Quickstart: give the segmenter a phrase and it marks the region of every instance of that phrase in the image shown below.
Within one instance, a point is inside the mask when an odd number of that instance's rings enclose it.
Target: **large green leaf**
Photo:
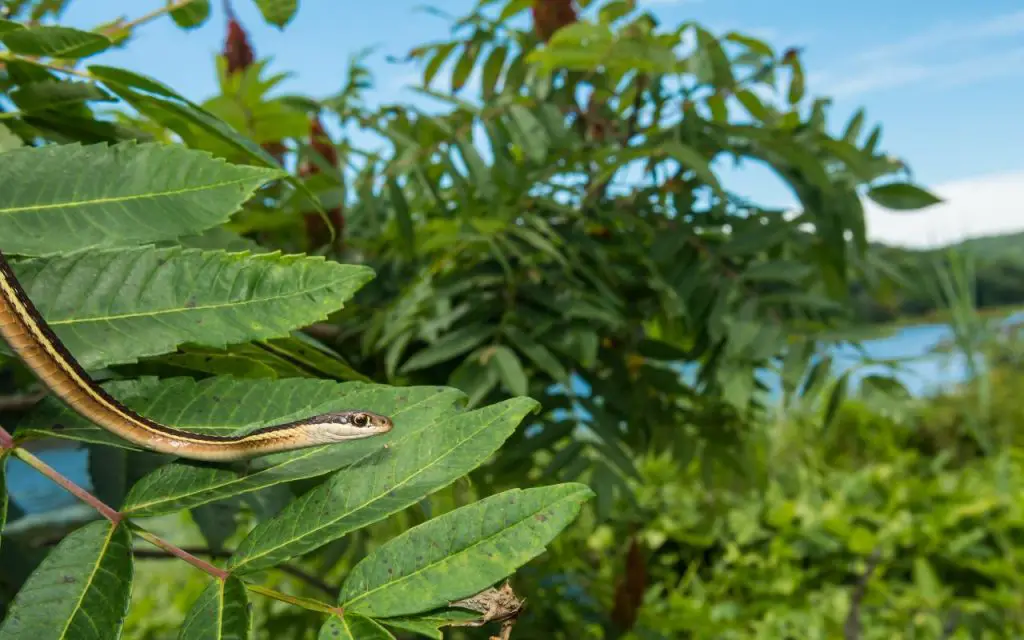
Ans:
[[[229,576],[225,581],[215,580],[206,588],[193,604],[178,634],[178,640],[248,640],[251,622],[248,599],[244,585],[239,579]]]
[[[184,343],[223,348],[229,344],[288,336],[291,331],[326,318],[374,276],[371,268],[345,265],[314,257],[235,253],[149,246],[44,259],[33,259],[12,264],[15,273],[38,308],[74,356],[87,368],[135,362],[138,358],[171,352]]]
[[[0,182],[10,186],[0,192],[0,249],[10,253],[35,256],[52,255],[83,249],[105,248],[168,240],[202,231],[225,222],[262,185],[280,173],[266,168],[229,164],[206,153],[172,145],[123,143],[115,145],[56,145],[15,149],[6,153],[0,167]]]
[[[97,521],[83,527],[64,538],[47,556],[21,588],[0,628],[0,640],[22,640],[28,638],[54,640],[109,640],[120,637],[120,632],[127,610],[133,573],[130,535],[125,525],[112,526],[108,521]]]
[[[83,31],[67,27],[46,25],[13,30],[0,33],[0,40],[14,53],[32,56],[47,56],[57,58],[74,59],[87,57],[103,51],[112,45],[112,40],[98,33]]]
[[[594,494],[586,485],[571,483],[525,490],[514,489],[457,509],[411,529],[387,542],[353,568],[342,587],[339,598],[345,609],[376,617],[408,615],[430,610],[486,589],[544,551],[546,544],[575,518],[583,502]]]
[[[318,636],[319,640],[394,640],[394,636],[377,622],[358,614],[350,614],[346,613],[343,617],[331,616],[322,627]]]
[[[498,404],[454,416],[429,428],[392,438],[388,447],[338,472],[328,481],[295,500],[276,517],[257,526],[241,543],[228,563],[229,568],[238,573],[251,573],[313,550],[351,531],[372,523],[409,506],[429,494],[448,485],[481,464],[497,450],[527,413],[536,408],[537,402],[528,398],[514,398]]]

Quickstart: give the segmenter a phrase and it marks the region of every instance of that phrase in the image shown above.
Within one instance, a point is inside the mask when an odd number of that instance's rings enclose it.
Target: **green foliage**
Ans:
[[[0,249],[11,256],[12,269],[50,325],[84,367],[103,378],[108,392],[144,415],[196,432],[230,434],[328,411],[358,407],[392,416],[396,427],[387,436],[343,446],[320,446],[231,465],[208,465],[140,451],[49,398],[14,419],[16,443],[3,442],[3,457],[13,453],[55,480],[60,478],[20,445],[48,435],[88,444],[93,491],[119,511],[84,493],[106,519],[74,529],[26,571],[0,627],[0,637],[120,637],[134,577],[133,534],[202,569],[214,578],[190,603],[177,637],[246,638],[254,630],[249,591],[325,615],[335,611],[333,605],[260,587],[249,574],[271,570],[403,512],[488,461],[537,403],[527,397],[510,398],[467,412],[460,391],[435,385],[392,386],[372,383],[333,350],[297,330],[328,319],[374,277],[373,268],[320,257],[281,254],[221,227],[243,207],[258,207],[264,194],[281,199],[305,197],[305,184],[273,182],[283,174],[262,149],[220,119],[143,76],[112,68],[92,67],[107,89],[129,102],[183,118],[181,131],[203,132],[224,151],[264,166],[246,166],[173,144],[110,139],[82,144],[57,135],[45,145],[27,113],[8,122],[23,144],[3,154],[7,181],[17,185],[0,205]],[[460,585],[449,585],[443,592],[457,601],[515,572],[572,520],[590,491],[573,485],[554,485],[575,493],[573,506],[552,498],[530,514],[538,522],[531,528],[498,509],[472,517],[484,538],[502,540],[500,563],[471,569]],[[14,29],[21,47],[8,43],[14,67],[25,64],[26,78],[7,74],[14,96],[51,79],[58,66],[16,58],[33,41],[34,55],[86,55],[84,43],[63,32]],[[227,555],[224,570],[199,560],[143,528],[137,519],[180,513],[187,508],[209,546],[205,553]],[[407,625],[436,625],[437,609],[448,607],[433,596],[403,593]],[[410,548],[419,557],[428,549],[451,546],[445,527],[423,528]],[[33,102],[33,109],[70,109],[88,120],[90,93],[75,102]],[[263,3],[268,19],[283,20],[289,4]],[[370,611],[344,623],[378,627]],[[361,589],[347,588],[348,599],[368,597]],[[380,562],[370,549],[364,561]],[[447,560],[466,561],[465,552]],[[424,622],[414,614],[431,612]]]
[[[1008,605],[1019,592],[1020,474],[1014,396],[993,375],[942,398],[916,403],[890,376],[834,377],[828,352],[836,337],[895,299],[934,306],[973,295],[967,270],[924,282],[896,251],[867,245],[862,196],[903,212],[937,203],[887,150],[863,110],[836,122],[828,98],[814,95],[799,55],[738,32],[715,34],[693,22],[667,26],[623,1],[579,3],[585,11],[544,42],[520,23],[531,3],[484,1],[454,23],[451,39],[411,49],[433,107],[367,106],[372,79],[361,55],[353,56],[345,84],[316,96],[281,95],[282,74],[263,60],[229,73],[227,59],[217,59],[218,94],[196,103],[144,74],[95,64],[78,69],[73,83],[53,53],[84,55],[114,37],[36,32],[3,22],[5,69],[0,88],[15,106],[0,131],[7,182],[21,185],[0,198],[0,249],[16,255],[14,270],[62,339],[113,395],[141,414],[200,433],[237,434],[276,422],[356,406],[393,416],[396,429],[384,437],[281,454],[238,465],[205,465],[141,452],[49,400],[2,417],[26,441],[47,435],[89,444],[93,491],[109,499],[144,537],[139,519],[173,518],[166,537],[205,539],[205,553],[230,572],[226,580],[183,577],[170,588],[141,560],[126,628],[139,637],[407,638],[489,637],[493,630],[464,627],[482,616],[449,603],[479,593],[515,572],[515,594],[529,602],[512,635],[559,638],[849,637],[854,623],[862,637],[940,636],[958,611],[953,637],[989,637],[1020,624]],[[720,169],[727,163],[768,167],[799,200],[791,215],[735,194]],[[954,349],[996,360],[1009,381],[1022,361],[1008,343],[984,342],[977,317],[960,308]],[[177,25],[194,29],[217,7],[199,0],[167,6]],[[299,2],[255,0],[266,22],[283,28],[295,17]],[[11,572],[16,589],[26,580],[38,560],[28,553]],[[23,389],[30,379],[13,363],[3,389]],[[311,122],[342,125],[342,139],[311,133]],[[1012,256],[992,268],[1012,288]],[[349,134],[357,128],[382,143],[364,149]],[[329,219],[336,239],[312,232]],[[10,15],[27,22],[31,3]]]

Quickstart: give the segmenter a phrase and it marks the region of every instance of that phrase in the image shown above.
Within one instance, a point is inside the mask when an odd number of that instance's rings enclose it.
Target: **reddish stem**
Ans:
[[[148,542],[172,555],[185,561],[204,572],[222,581],[226,580],[229,575],[229,572],[195,556],[188,552],[178,547],[163,540],[157,536],[147,531],[136,529],[135,533]]]
[[[0,450],[6,450],[14,448],[13,438],[6,430],[0,427]]]
[[[105,518],[116,524],[121,522],[123,518],[122,514],[107,505],[100,500],[65,477],[30,452],[22,448],[14,448],[14,455],[23,461],[82,501],[91,506]]]
[[[34,455],[23,448],[13,448],[13,454],[82,501],[91,506],[105,518],[114,524],[118,524],[124,519],[123,515],[65,477]],[[204,572],[222,581],[228,577],[228,572],[213,565],[165,541],[153,534],[137,527],[133,527],[134,532],[140,537],[170,554],[180,558]],[[0,427],[0,443],[12,441],[10,435]],[[2,436],[6,436],[6,441],[2,440]]]

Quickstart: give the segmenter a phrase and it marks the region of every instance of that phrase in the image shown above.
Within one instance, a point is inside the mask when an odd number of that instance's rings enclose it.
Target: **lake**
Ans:
[[[904,361],[895,375],[913,395],[922,396],[964,380],[967,372],[963,356],[928,353],[952,334],[950,328],[942,323],[902,327],[886,337],[860,342],[860,351],[849,345],[833,351],[834,364],[833,370],[840,373],[862,364],[864,355],[873,361],[899,359]],[[11,459],[7,464],[7,483],[10,496],[14,503],[28,514],[38,514],[75,505],[74,498],[19,460]],[[88,457],[84,450],[58,448],[40,451],[37,455],[61,473],[79,485],[89,489],[90,485],[87,469]],[[892,372],[885,365],[871,365],[862,367],[850,377],[853,384],[869,373]],[[1016,323],[1024,321],[1024,311],[1006,317],[1004,323]]]

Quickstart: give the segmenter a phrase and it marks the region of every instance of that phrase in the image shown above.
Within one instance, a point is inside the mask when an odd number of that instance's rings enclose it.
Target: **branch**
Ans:
[[[13,454],[27,464],[60,486],[80,500],[92,507],[105,518],[115,524],[120,523],[123,519],[122,514],[105,504],[101,500],[62,475],[26,449],[14,446]],[[8,433],[0,427],[0,441],[12,442],[9,446],[13,446],[13,441]]]
[[[12,411],[13,412],[23,411],[31,408],[46,396],[46,391],[38,391],[36,392],[12,395],[0,396],[0,412]],[[20,112],[14,112],[20,115]]]
[[[881,559],[881,549],[876,547],[867,561],[867,565],[856,586],[851,596],[850,610],[844,625],[844,640],[859,640],[861,628],[860,621],[860,611],[862,602],[866,592],[869,580]]]
[[[122,29],[126,31],[131,31],[136,28],[190,4],[196,0],[175,0],[174,2],[170,2],[163,6],[158,8],[135,19],[122,23],[118,23],[109,29],[103,35],[109,35],[113,28]]]
[[[298,567],[286,564],[274,567],[279,570],[303,581],[329,595],[335,595],[339,590],[319,578]],[[231,552],[222,550],[215,550],[207,548],[187,548],[183,547],[182,550],[195,556],[205,556],[216,559],[227,558],[231,556]],[[151,559],[168,559],[176,556],[164,551],[145,549],[135,549],[133,554],[137,557]]]
[[[948,615],[942,629],[942,634],[939,640],[946,640],[952,637],[956,630],[958,625],[960,612],[955,607]]]
[[[163,540],[156,535],[135,526],[133,528],[138,536],[163,550],[167,553],[182,559],[208,574],[222,581],[226,580],[229,575],[227,571],[211,564],[174,545]]]

